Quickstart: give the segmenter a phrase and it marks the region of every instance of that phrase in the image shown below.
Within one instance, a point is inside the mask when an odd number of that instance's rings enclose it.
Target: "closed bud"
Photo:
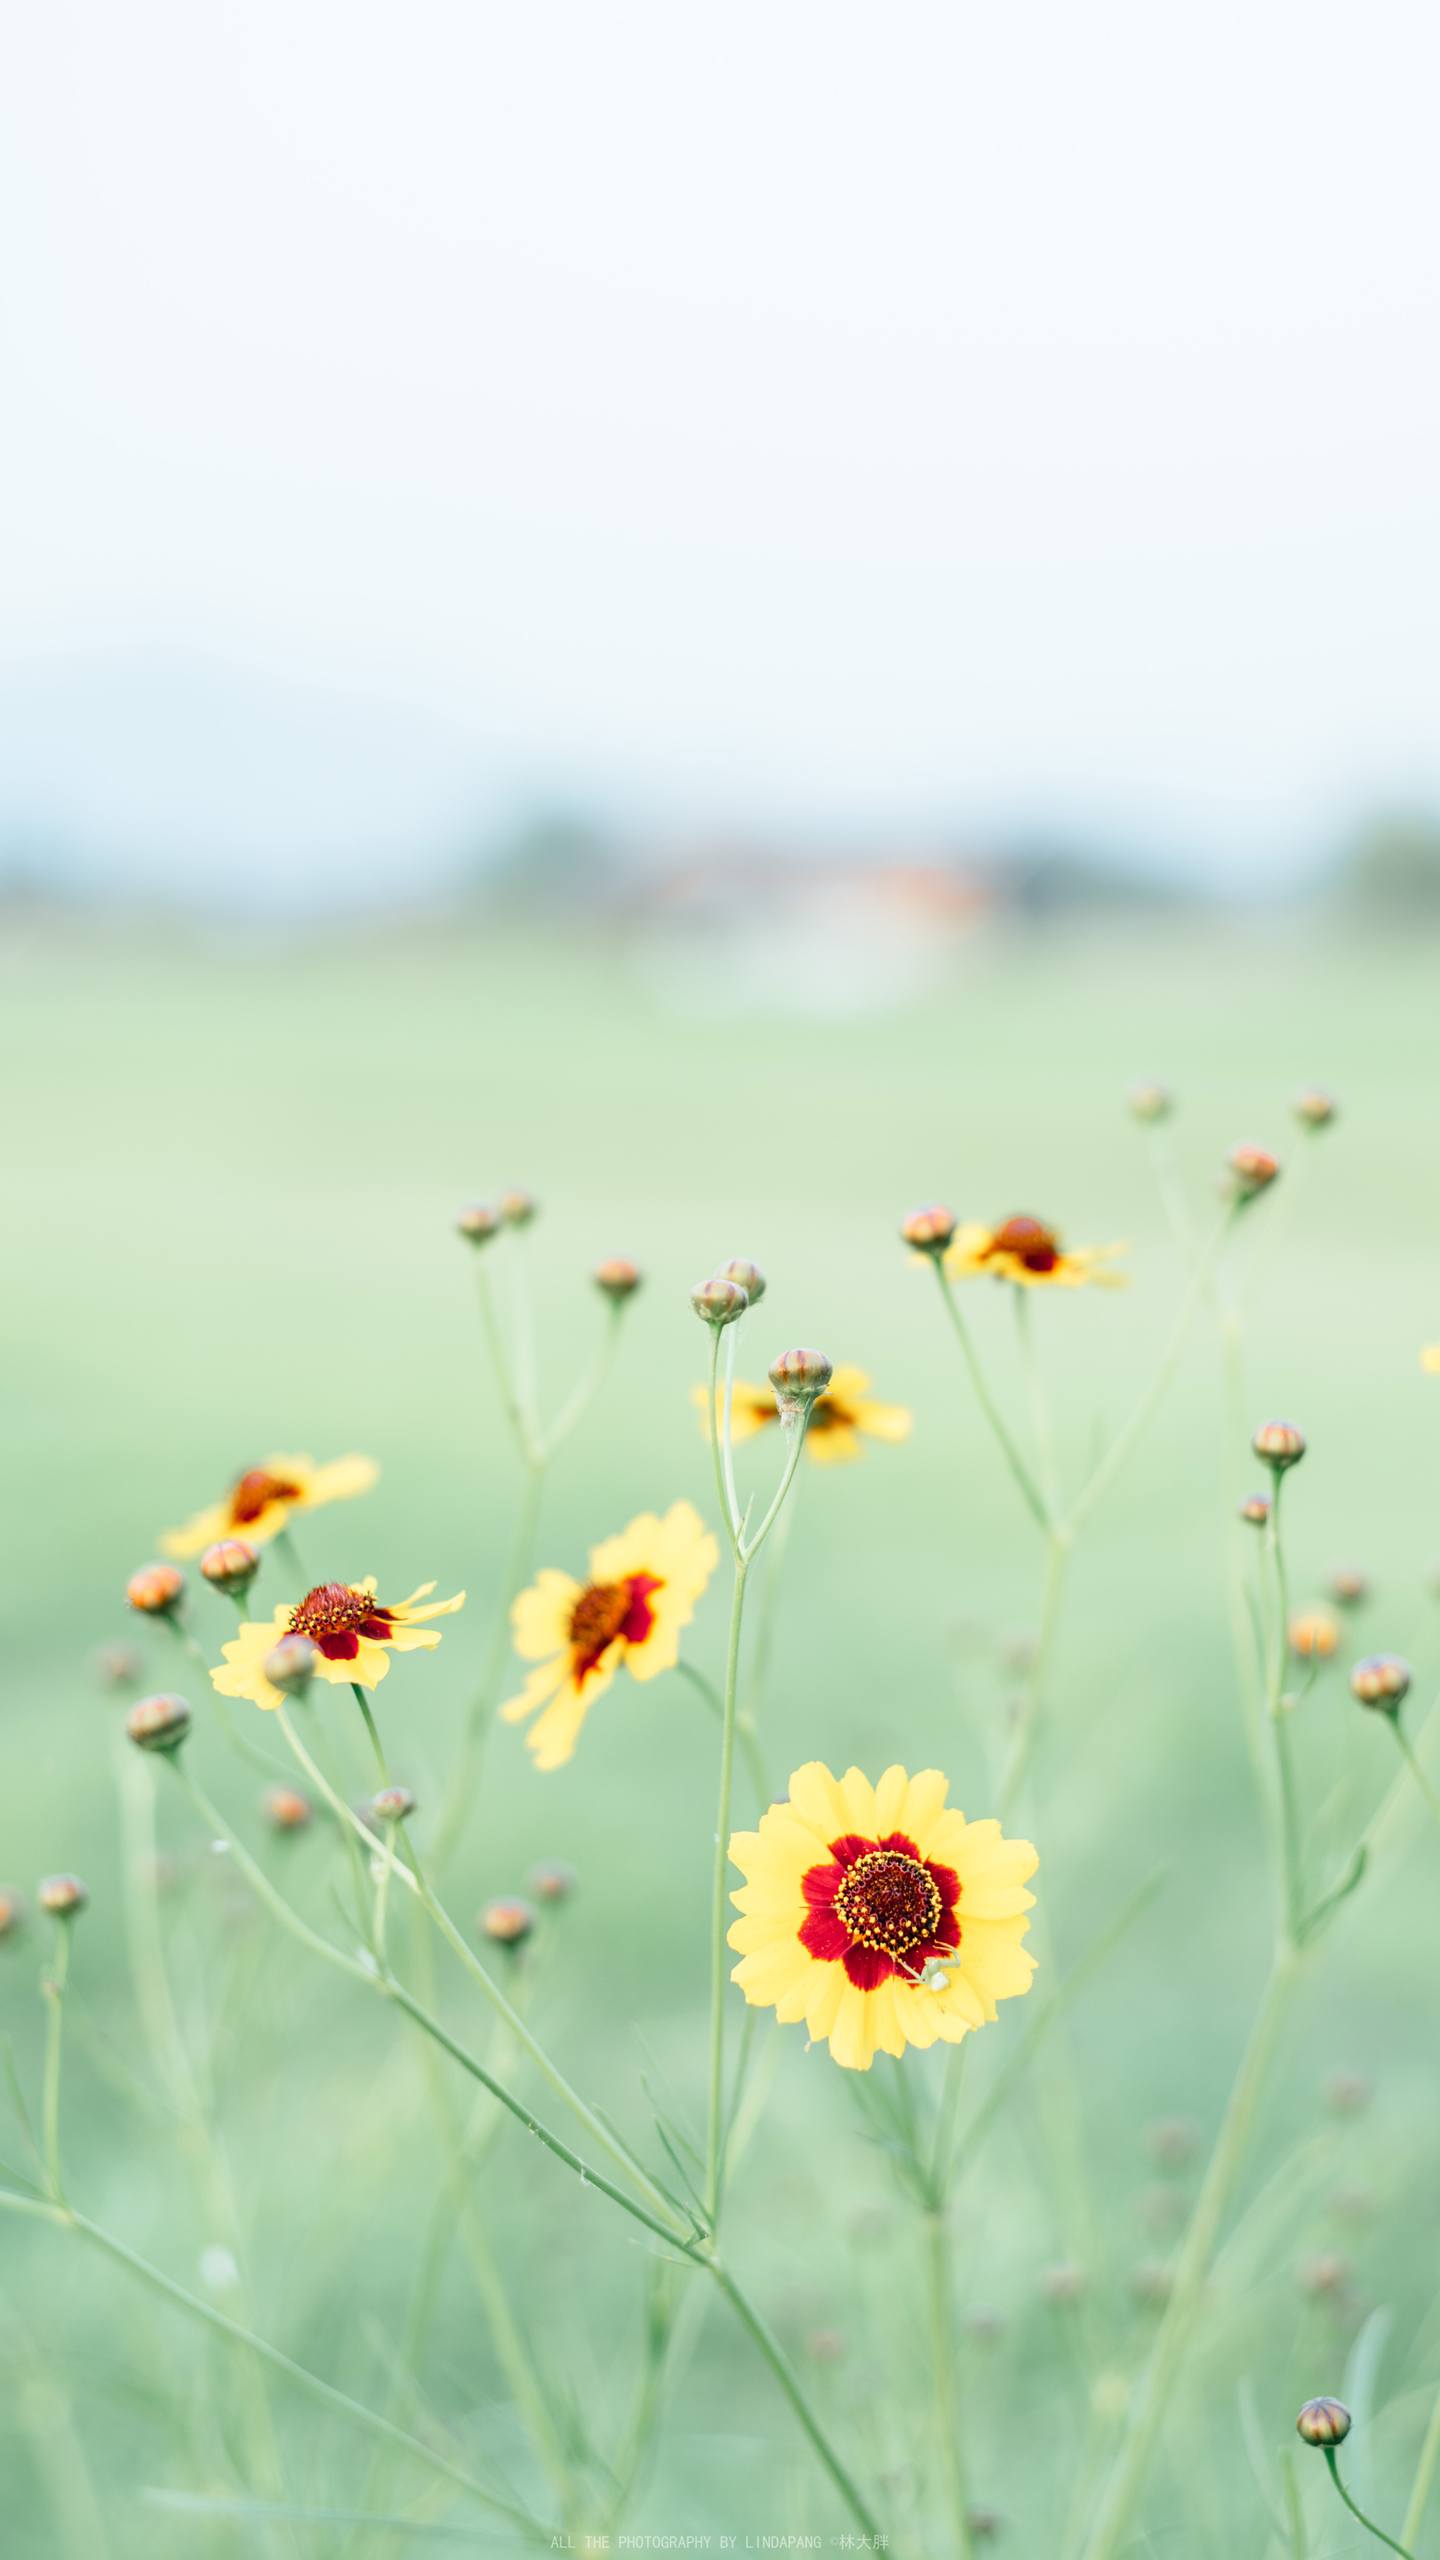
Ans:
[[[1128,1097],[1128,1103],[1132,1116],[1142,1124],[1154,1124],[1168,1118],[1175,1108],[1175,1098],[1171,1090],[1161,1083],[1146,1081],[1133,1087]]]
[[[1292,1105],[1293,1116],[1300,1125],[1310,1130],[1320,1130],[1330,1125],[1338,1115],[1338,1105],[1334,1096],[1324,1089],[1317,1087],[1305,1087],[1295,1096]]]
[[[1197,2127],[1191,2119],[1180,2117],[1159,2119],[1147,2128],[1146,2140],[1151,2156],[1158,2166],[1167,2170],[1178,2170],[1189,2164],[1196,2154],[1199,2138]]]
[[[1277,1475],[1300,1461],[1306,1451],[1306,1440],[1298,1427],[1287,1421],[1276,1420],[1262,1423],[1253,1436],[1251,1446],[1254,1454]]]
[[[1340,2070],[1331,2074],[1325,2085],[1325,2102],[1332,2113],[1348,2117],[1363,2113],[1370,2105],[1373,2093],[1370,2082],[1362,2075],[1350,2070]]]
[[[727,1279],[745,1290],[748,1302],[752,1307],[764,1296],[767,1285],[765,1273],[754,1262],[742,1257],[736,1257],[717,1267],[714,1278]]]
[[[1239,1516],[1245,1523],[1261,1529],[1269,1522],[1272,1506],[1269,1496],[1259,1493],[1253,1493],[1245,1498],[1239,1506]]]
[[[1370,1583],[1363,1571],[1353,1567],[1337,1567],[1331,1572],[1328,1582],[1329,1597],[1344,1608],[1355,1608],[1364,1603],[1370,1595]]]
[[[1351,1671],[1350,1684],[1353,1695],[1362,1706],[1396,1716],[1411,1686],[1412,1674],[1409,1664],[1400,1656],[1376,1654],[1356,1662]]]
[[[1343,2294],[1348,2286],[1350,2275],[1349,2261],[1335,2252],[1320,2252],[1307,2259],[1298,2271],[1301,2289],[1312,2299],[1333,2298]]]
[[[538,1864],[530,1872],[528,1880],[531,1890],[540,1901],[555,1904],[566,1901],[575,1891],[577,1879],[574,1869],[559,1860]]]
[[[129,1710],[126,1717],[126,1731],[130,1740],[142,1749],[166,1752],[173,1750],[185,1739],[191,1725],[191,1710],[184,1698],[172,1693],[158,1693],[141,1698]]]
[[[58,1918],[71,1918],[83,1909],[89,1900],[88,1889],[82,1880],[72,1874],[58,1874],[43,1879],[37,1889],[37,1899],[42,1909]]]
[[[710,1326],[718,1328],[728,1325],[743,1315],[749,1304],[748,1293],[736,1282],[717,1276],[704,1281],[691,1291],[691,1303],[697,1315]]]
[[[1305,2442],[1317,2448],[1333,2448],[1345,2440],[1353,2426],[1351,2414],[1344,2404],[1334,2398],[1318,2398],[1307,2401],[1296,2418],[1296,2430]]]
[[[265,1817],[276,1831],[287,1834],[306,1829],[314,1816],[310,1800],[298,1789],[285,1785],[276,1785],[267,1792],[264,1802]]]
[[[509,1949],[518,1949],[531,1934],[535,1925],[535,1914],[530,1905],[517,1897],[501,1897],[490,1902],[481,1914],[480,1925],[484,1934],[493,1941]]]
[[[916,1252],[938,1257],[947,1250],[954,1236],[957,1222],[954,1212],[941,1204],[930,1204],[913,1210],[902,1221],[900,1229],[901,1240]]]
[[[1235,1195],[1243,1202],[1251,1200],[1270,1187],[1278,1177],[1281,1169],[1277,1159],[1269,1150],[1250,1142],[1241,1142],[1232,1149],[1227,1160]]]
[[[808,1413],[817,1399],[829,1385],[833,1372],[832,1363],[823,1352],[811,1348],[797,1347],[783,1352],[770,1366],[768,1375],[775,1394],[782,1423],[792,1422]]]
[[[309,1638],[296,1631],[282,1636],[265,1658],[263,1668],[265,1678],[287,1695],[303,1695],[314,1673],[319,1652]]]
[[[371,1819],[379,1823],[397,1823],[408,1819],[416,1809],[416,1798],[410,1790],[402,1785],[393,1784],[381,1790],[369,1801],[368,1812]]]
[[[1003,2520],[998,2511],[984,2507],[973,2507],[968,2512],[966,2520],[969,2534],[973,2542],[989,2542],[998,2539],[1003,2530]]]
[[[1290,1649],[1299,1659],[1315,1661],[1328,1660],[1337,1652],[1340,1640],[1340,1630],[1337,1622],[1329,1611],[1319,1608],[1298,1610],[1291,1616],[1287,1630]]]
[[[132,1644],[114,1643],[100,1648],[95,1657],[95,1668],[98,1678],[107,1686],[123,1689],[137,1685],[142,1675],[143,1661],[140,1653]]]
[[[524,1190],[516,1188],[502,1193],[498,1203],[500,1215],[505,1223],[513,1227],[523,1227],[532,1222],[538,1213],[538,1203],[533,1196]]]
[[[490,1242],[499,1231],[502,1222],[499,1211],[487,1204],[473,1202],[461,1210],[455,1221],[457,1233],[476,1248]]]
[[[156,1562],[143,1567],[132,1575],[126,1585],[126,1597],[132,1609],[143,1615],[165,1616],[174,1612],[183,1597],[185,1586],[184,1577],[176,1565],[166,1562]]]
[[[614,1304],[624,1304],[641,1286],[642,1275],[636,1264],[624,1257],[612,1257],[600,1262],[592,1276],[595,1287]]]
[[[12,1935],[23,1925],[24,1907],[22,1899],[14,1887],[0,1887],[0,1939]]]
[[[257,1550],[239,1538],[219,1541],[208,1547],[199,1558],[199,1569],[202,1575],[215,1589],[237,1597],[247,1589],[260,1565]]]

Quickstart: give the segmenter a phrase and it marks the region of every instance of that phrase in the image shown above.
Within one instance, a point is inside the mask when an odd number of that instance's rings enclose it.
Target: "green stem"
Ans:
[[[623,1319],[624,1301],[609,1301],[606,1308],[606,1319],[599,1347],[588,1371],[582,1377],[547,1431],[541,1433],[539,1452],[541,1464],[548,1464],[578,1426],[604,1381],[613,1362]]]
[[[1284,1928],[1290,1945],[1298,1944],[1304,1907],[1301,1834],[1298,1796],[1291,1743],[1291,1711],[1285,1703],[1284,1688],[1288,1639],[1288,1592],[1280,1530],[1280,1506],[1283,1477],[1277,1472],[1265,1532],[1265,1548],[1271,1574],[1274,1618],[1266,1706],[1274,1736],[1280,1814],[1281,1896]]]
[[[65,2202],[60,2149],[60,2118],[65,1994],[70,1962],[73,1917],[69,1914],[56,1916],[51,1971],[44,1984],[47,2014],[43,2093],[43,2146],[47,2188],[51,2197],[62,2207]]]
[[[783,2351],[765,2322],[728,2272],[713,2258],[705,2263],[771,2370],[813,2448],[863,2532],[881,2549],[880,2530],[862,2495],[828,2441]]]
[[[1430,2415],[1401,2529],[1403,2540],[1408,2543],[1418,2535],[1431,2491],[1437,2462],[1440,2458],[1440,2389],[1437,2389]]]
[[[738,1555],[740,1543],[740,1524],[738,1508],[730,1487],[730,1473],[725,1446],[724,1414],[719,1375],[722,1327],[711,1327],[708,1433],[719,1509],[732,1547]]]
[[[1392,2551],[1400,2555],[1402,2560],[1414,2560],[1414,2556],[1402,2542],[1396,2540],[1365,2514],[1350,2495],[1340,2475],[1335,2447],[1325,2445],[1322,2449],[1331,2480],[1343,2504],[1369,2534]]]
[[[1167,1347],[1147,1389],[1077,1497],[1068,1518],[1072,1533],[1079,1528],[1106,1492],[1144,1432],[1177,1373],[1197,1311],[1210,1290],[1220,1254],[1234,1222],[1235,1208],[1228,1205],[1206,1254],[1193,1273],[1183,1297]]]
[[[1149,2467],[1213,2259],[1223,2217],[1249,2140],[1258,2101],[1299,1965],[1293,1948],[1278,1949],[1175,2268],[1172,2289],[1134,2405],[1131,2422],[1085,2545],[1085,2560],[1111,2560],[1124,2541]]]
[[[500,1328],[489,1271],[482,1260],[477,1271],[477,1292],[492,1363],[505,1412],[522,1454],[530,1468],[537,1468],[541,1462],[541,1454],[522,1399],[514,1382],[510,1361]]]
[[[940,2460],[950,2507],[955,2560],[968,2560],[973,2548],[960,2435],[960,2420],[954,2357],[954,2319],[943,2212],[932,2208],[925,2214],[927,2275],[932,2361]]]
[[[934,1267],[941,1297],[967,1366],[973,1390],[1024,1501],[1040,1527],[1048,1531],[1051,1525],[1047,1507],[990,1391],[969,1332],[940,1258],[934,1257]]]
[[[711,1930],[709,2081],[707,2131],[706,2211],[712,2234],[718,2227],[723,2185],[724,2114],[724,2067],[728,1866],[739,1660],[748,1564],[740,1555],[735,1566],[723,1692],[719,1786],[712,1885]]]
[[[1053,1522],[1061,1517],[1060,1491],[1048,1407],[1044,1395],[1036,1353],[1029,1288],[1012,1283],[1017,1340],[1030,1413],[1031,1435],[1047,1512]]]
[[[1390,1719],[1399,1749],[1431,1813],[1440,1821],[1440,1797],[1420,1762],[1408,1735],[1405,1731],[1398,1715],[1393,1715]]]
[[[454,1773],[446,1793],[434,1844],[436,1869],[443,1870],[457,1846],[478,1787],[483,1752],[490,1731],[511,1646],[511,1608],[529,1570],[544,1483],[544,1463],[527,1455],[526,1471],[480,1681],[466,1717]]]

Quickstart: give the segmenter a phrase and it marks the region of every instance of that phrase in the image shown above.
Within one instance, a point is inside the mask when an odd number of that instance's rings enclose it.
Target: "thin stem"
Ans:
[[[1137,2396],[1130,2425],[1085,2546],[1085,2560],[1110,2560],[1124,2541],[1156,2445],[1214,2254],[1221,2224],[1250,2137],[1256,2107],[1299,1967],[1294,1949],[1282,1946],[1277,1952],[1175,2268],[1172,2289]]]
[[[1408,1735],[1397,1714],[1389,1718],[1401,1753],[1431,1813],[1440,1821],[1440,1797],[1420,1762]]]
[[[56,1917],[51,1968],[43,1986],[47,2002],[47,2017],[43,2093],[43,2148],[47,2188],[51,2197],[63,2207],[65,2201],[60,2150],[60,2122],[65,1990],[68,1978],[73,1920],[71,1914]]]
[[[738,1555],[740,1543],[740,1517],[732,1489],[733,1469],[728,1462],[725,1445],[724,1412],[719,1376],[722,1327],[712,1327],[709,1385],[708,1437],[711,1449],[718,1503],[731,1545]]]
[[[1013,1283],[1015,1322],[1021,1366],[1026,1386],[1031,1425],[1031,1434],[1047,1511],[1053,1521],[1061,1516],[1060,1491],[1050,1423],[1036,1352],[1029,1289]]]
[[[1220,1254],[1237,1214],[1233,1204],[1228,1205],[1207,1251],[1193,1273],[1183,1297],[1167,1347],[1147,1389],[1077,1497],[1068,1518],[1072,1532],[1078,1529],[1106,1492],[1141,1437],[1178,1370],[1197,1311],[1210,1289]]]
[[[578,1427],[612,1365],[623,1321],[624,1301],[612,1300],[607,1302],[601,1341],[588,1371],[584,1374],[547,1430],[541,1433],[539,1452],[541,1463],[548,1463]]]
[[[541,1454],[524,1405],[513,1378],[510,1361],[500,1328],[489,1271],[482,1259],[477,1269],[477,1294],[491,1358],[504,1409],[522,1454],[532,1468],[540,1464]]]
[[[1340,2475],[1335,2447],[1325,2445],[1322,2449],[1331,2480],[1343,2504],[1369,2534],[1392,2551],[1400,2555],[1402,2560],[1414,2560],[1414,2556],[1402,2542],[1396,2540],[1365,2514],[1350,2495]]]
[[[782,1424],[782,1428],[788,1432],[790,1443],[784,1469],[774,1497],[759,1526],[744,1544],[743,1562],[748,1567],[767,1540],[790,1492],[803,1451],[813,1407],[813,1401],[802,1414]]]
[[[707,2125],[706,2211],[711,2232],[718,2228],[723,2185],[724,2113],[724,2053],[728,1868],[738,1675],[748,1561],[738,1555],[734,1575],[723,1692],[719,1789],[714,1850],[711,1919],[709,2090]]]
[[[1012,1735],[1011,1745],[999,1779],[996,1806],[1002,1819],[1014,1803],[1027,1769],[1057,1633],[1071,1543],[1069,1532],[1055,1527],[1048,1532],[1040,1620],[1035,1651]]]
[[[357,1683],[352,1683],[352,1693],[356,1700],[374,1752],[382,1790],[388,1788],[390,1780],[384,1751],[366,1691]]]
[[[968,2560],[973,2547],[962,2452],[954,2351],[954,2318],[943,2211],[931,2209],[924,2216],[932,2366],[940,2458],[950,2507],[953,2547],[958,2560]]]
[[[1407,2544],[1419,2534],[1440,2454],[1440,2389],[1437,2390],[1420,2453],[1410,2495],[1401,2529],[1402,2538]]]
[[[782,2349],[761,2316],[726,2269],[713,2259],[705,2262],[769,2366],[811,2444],[863,2532],[880,2547],[880,2530],[864,2499],[826,2437]]]
[[[479,1683],[466,1718],[455,1768],[442,1809],[433,1850],[437,1869],[443,1870],[457,1846],[476,1793],[484,1747],[490,1730],[511,1645],[510,1610],[529,1570],[544,1483],[544,1462],[527,1455],[525,1478],[516,1512],[511,1544],[500,1582],[499,1598]]]
[[[1046,1504],[992,1396],[966,1324],[940,1259],[934,1256],[934,1267],[942,1301],[964,1356],[973,1390],[1025,1503],[1042,1529],[1049,1530],[1050,1520]]]
[[[725,1349],[723,1403],[720,1433],[726,1492],[730,1517],[737,1522],[741,1517],[734,1470],[733,1415],[736,1326],[732,1324],[724,1328]]]
[[[1301,1835],[1298,1797],[1291,1745],[1291,1710],[1285,1702],[1284,1687],[1288,1638],[1288,1592],[1280,1530],[1282,1475],[1276,1472],[1265,1532],[1265,1551],[1271,1575],[1274,1618],[1266,1704],[1274,1736],[1281,1833],[1281,1894],[1284,1928],[1291,1945],[1298,1943],[1304,1906]]]

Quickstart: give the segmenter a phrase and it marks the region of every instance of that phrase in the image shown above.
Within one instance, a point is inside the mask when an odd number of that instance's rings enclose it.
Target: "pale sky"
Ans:
[[[647,822],[904,832],[1047,823],[1248,874],[1309,859],[1374,799],[1440,796],[1440,189],[1435,141],[1440,21],[1427,5],[967,5],[967,0],[768,0],[703,11],[677,0],[125,0],[49,0],[11,20],[0,108],[5,354],[0,511],[0,836],[20,812],[145,860],[197,829],[243,861],[374,859],[488,809],[566,794]]]

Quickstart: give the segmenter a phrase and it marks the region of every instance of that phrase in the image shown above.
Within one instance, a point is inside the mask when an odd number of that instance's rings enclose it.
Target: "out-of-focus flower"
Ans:
[[[622,1304],[635,1294],[642,1282],[642,1275],[637,1265],[629,1259],[617,1256],[608,1258],[597,1265],[592,1275],[594,1286],[615,1305]]]
[[[368,1492],[378,1478],[378,1466],[371,1458],[351,1454],[318,1467],[308,1456],[276,1454],[239,1475],[222,1498],[196,1514],[184,1526],[164,1534],[160,1542],[169,1555],[189,1557],[223,1539],[242,1538],[254,1548],[265,1544],[283,1529],[293,1514]]]
[[[506,1224],[515,1227],[526,1227],[538,1215],[539,1203],[529,1192],[515,1187],[501,1194],[498,1204],[500,1215]]]
[[[58,1874],[43,1878],[37,1888],[37,1901],[42,1909],[53,1916],[61,1918],[72,1917],[85,1907],[89,1899],[88,1888],[80,1878],[72,1874]]]
[[[1420,1364],[1423,1372],[1432,1375],[1440,1375],[1440,1343],[1433,1343],[1422,1347],[1420,1355]]]
[[[834,1369],[830,1383],[812,1406],[806,1440],[807,1455],[822,1464],[847,1463],[861,1456],[864,1438],[893,1443],[905,1440],[912,1427],[912,1415],[906,1408],[872,1398],[868,1373],[844,1362]],[[779,1421],[779,1408],[771,1388],[736,1380],[731,1407],[732,1439],[737,1445]],[[691,1395],[704,1427],[709,1392],[705,1386],[696,1386]],[[723,1409],[723,1392],[716,1396],[717,1428]]]
[[[908,1213],[902,1221],[900,1230],[901,1238],[917,1254],[933,1258],[943,1255],[950,1245],[956,1231],[957,1221],[954,1212],[942,1204],[927,1204]]]
[[[457,1233],[473,1246],[479,1248],[489,1243],[500,1231],[502,1220],[498,1210],[485,1203],[471,1203],[461,1210],[455,1222]]]
[[[1269,1522],[1272,1506],[1270,1498],[1263,1494],[1255,1493],[1246,1497],[1239,1506],[1239,1515],[1242,1521],[1254,1527],[1263,1527]]]
[[[1281,1172],[1280,1162],[1270,1151],[1252,1142],[1241,1142],[1232,1149],[1227,1160],[1233,1191],[1242,1202],[1254,1199],[1274,1184]]]
[[[531,1890],[539,1901],[556,1905],[570,1898],[576,1888],[577,1878],[573,1868],[561,1861],[547,1861],[536,1865],[530,1872],[528,1879]]]
[[[518,1723],[542,1709],[526,1738],[538,1766],[549,1771],[569,1760],[590,1707],[622,1666],[642,1682],[676,1666],[680,1637],[718,1561],[718,1545],[691,1503],[681,1500],[662,1517],[647,1512],[590,1551],[588,1579],[582,1584],[562,1571],[547,1567],[513,1604],[511,1619],[515,1648],[522,1660],[536,1664],[522,1691],[501,1706],[505,1720]]]
[[[1290,1649],[1297,1657],[1307,1660],[1327,1660],[1336,1653],[1340,1640],[1340,1628],[1334,1616],[1325,1608],[1314,1607],[1295,1611],[1290,1618],[1287,1632]]]
[[[131,1575],[126,1585],[126,1597],[131,1608],[142,1616],[169,1616],[179,1605],[184,1595],[185,1581],[177,1567],[168,1563],[152,1563],[141,1568]]]
[[[370,1819],[376,1823],[397,1823],[409,1819],[416,1809],[416,1799],[412,1791],[403,1785],[393,1784],[380,1790],[370,1801],[367,1809]]]
[[[1365,1707],[1397,1716],[1411,1685],[1412,1675],[1409,1664],[1399,1656],[1378,1654],[1365,1657],[1353,1666],[1350,1676],[1351,1690],[1357,1701]]]
[[[97,1676],[108,1686],[122,1689],[136,1685],[142,1676],[143,1662],[141,1654],[133,1645],[113,1643],[101,1647],[93,1659]]]
[[[828,2040],[833,2059],[847,2069],[868,2069],[877,2050],[897,2056],[909,2045],[955,2042],[996,2015],[996,2001],[1028,1991],[1035,1961],[1021,1945],[1033,1897],[1024,1887],[1038,1860],[1030,1842],[1004,1839],[997,1820],[970,1822],[946,1804],[947,1782],[939,1770],[910,1775],[895,1764],[874,1784],[855,1767],[838,1779],[818,1760],[792,1774],[788,1800],[767,1809],[756,1831],[735,1833],[728,1848],[746,1883],[731,1897],[742,1916],[730,1927],[729,1943],[741,1958],[731,1974],[752,2006],[773,2007],[783,2023],[804,2020],[812,2041]]]
[[[529,1905],[517,1897],[501,1897],[490,1901],[480,1916],[480,1925],[484,1934],[496,1943],[511,1949],[518,1948],[532,1934],[535,1924],[535,1914]]]
[[[1092,1284],[1112,1287],[1125,1285],[1126,1276],[1108,1267],[1126,1248],[1122,1245],[1064,1248],[1055,1229],[1030,1215],[1013,1215],[994,1228],[974,1223],[960,1225],[945,1257],[945,1270],[954,1279],[987,1273],[1024,1287],[1051,1286],[1074,1288]]]
[[[24,1909],[22,1898],[14,1888],[0,1885],[0,1939],[13,1934],[23,1925]]]
[[[1144,1081],[1132,1088],[1128,1097],[1128,1105],[1133,1117],[1142,1123],[1153,1124],[1169,1117],[1175,1108],[1175,1097],[1171,1090],[1161,1083],[1153,1081]]]
[[[1300,1089],[1292,1101],[1293,1116],[1302,1127],[1312,1131],[1318,1131],[1331,1125],[1338,1116],[1339,1105],[1333,1094],[1317,1085]]]
[[[288,1632],[307,1638],[316,1651],[311,1675],[334,1685],[358,1685],[372,1690],[388,1674],[391,1653],[435,1648],[441,1635],[424,1622],[456,1611],[464,1605],[465,1593],[419,1608],[436,1584],[423,1584],[402,1604],[379,1604],[374,1576],[357,1585],[328,1583],[313,1587],[296,1605],[278,1605],[270,1620],[243,1623],[234,1639],[222,1646],[223,1665],[211,1669],[212,1684],[222,1696],[248,1699],[266,1710],[282,1705],[285,1692],[268,1677],[267,1659]]]
[[[288,1834],[307,1828],[313,1819],[313,1810],[309,1800],[300,1790],[284,1785],[278,1785],[268,1790],[264,1804],[266,1818],[275,1830]]]
[[[238,1595],[247,1589],[258,1568],[259,1558],[255,1547],[242,1539],[228,1538],[216,1542],[205,1549],[200,1558],[199,1569],[202,1576],[213,1587],[230,1595]]]
[[[1328,1579],[1329,1598],[1346,1609],[1360,1606],[1370,1595],[1369,1578],[1358,1568],[1341,1566],[1333,1569]]]
[[[1252,1453],[1277,1475],[1300,1461],[1306,1450],[1306,1440],[1298,1426],[1283,1420],[1271,1420],[1261,1424],[1252,1436]]]

